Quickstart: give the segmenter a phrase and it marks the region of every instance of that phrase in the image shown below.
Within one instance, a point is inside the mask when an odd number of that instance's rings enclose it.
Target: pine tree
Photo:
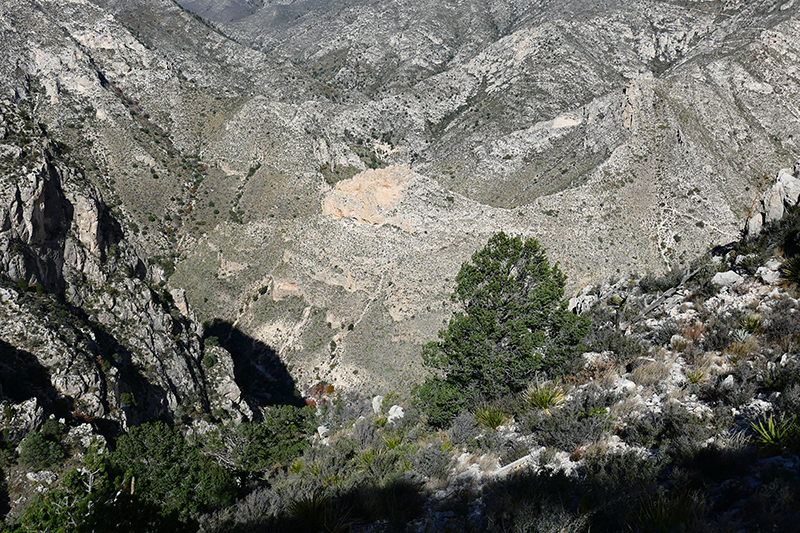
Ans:
[[[456,279],[456,287],[451,299],[460,304],[462,311],[455,313],[446,329],[439,332],[439,340],[423,346],[423,363],[434,372],[416,391],[431,424],[442,426],[477,397],[488,400],[522,390],[536,376],[557,373],[582,350],[582,341],[589,329],[588,321],[569,312],[563,299],[565,277],[556,265],[551,268],[543,249],[535,239],[509,238],[502,232],[493,236],[484,248],[473,255],[470,262],[464,263]]]

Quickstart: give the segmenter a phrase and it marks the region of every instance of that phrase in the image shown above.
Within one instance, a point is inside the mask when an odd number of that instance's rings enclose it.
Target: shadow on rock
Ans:
[[[254,407],[273,405],[288,405],[301,406],[305,404],[296,388],[294,380],[274,349],[266,344],[251,337],[230,323],[216,318],[205,331],[204,338],[216,337],[220,345],[231,354],[234,364],[234,378],[248,401]]]

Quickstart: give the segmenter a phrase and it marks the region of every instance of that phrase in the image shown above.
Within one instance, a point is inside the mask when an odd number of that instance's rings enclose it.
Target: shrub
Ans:
[[[565,397],[563,389],[556,382],[545,382],[541,383],[537,382],[530,385],[526,391],[524,397],[526,403],[531,407],[537,408],[547,412],[553,407],[561,405],[565,402]]]
[[[468,447],[474,444],[474,440],[478,433],[477,424],[474,416],[467,411],[463,411],[458,416],[453,419],[450,427],[447,431],[447,435],[452,443],[457,446]]]
[[[423,349],[423,362],[434,373],[416,392],[431,423],[440,426],[453,418],[468,403],[479,395],[489,400],[523,389],[537,373],[554,374],[562,370],[583,348],[582,342],[589,329],[588,321],[569,312],[563,299],[565,277],[556,265],[551,268],[544,252],[535,239],[509,238],[502,232],[493,236],[484,248],[473,255],[471,261],[463,264],[456,280],[456,286],[452,299],[460,304],[464,310],[453,315],[447,329],[439,332],[440,341],[426,344]]]
[[[202,362],[203,366],[207,368],[211,368],[216,365],[217,361],[217,359],[215,355],[211,353],[208,353],[203,357]]]
[[[508,421],[508,416],[497,406],[489,404],[480,405],[475,411],[474,417],[477,422],[487,428],[494,430]]]
[[[309,407],[300,408],[291,406],[272,406],[263,409],[264,420],[260,423],[244,422],[237,425],[220,426],[204,443],[205,449],[230,467],[243,472],[252,473],[268,472],[279,465],[287,466],[310,446],[309,438],[314,430],[313,417],[313,408]]]
[[[41,469],[48,468],[61,463],[66,459],[66,454],[61,442],[52,435],[46,435],[41,432],[31,431],[22,442],[20,446],[19,458],[22,463],[30,467],[37,469]]]
[[[214,460],[200,453],[198,448],[189,444],[179,431],[162,422],[154,422],[131,428],[130,433],[119,438],[116,449],[111,456],[111,462],[114,468],[136,478],[136,491],[148,501],[162,506],[166,511],[179,513],[185,517],[223,507],[230,504],[237,491],[235,481],[231,473],[217,464]]]

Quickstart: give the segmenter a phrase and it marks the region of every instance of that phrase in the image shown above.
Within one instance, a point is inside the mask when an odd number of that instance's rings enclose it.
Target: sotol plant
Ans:
[[[782,416],[777,421],[773,415],[769,415],[766,419],[762,419],[756,422],[751,423],[751,429],[755,432],[757,444],[760,448],[771,451],[779,451],[786,447],[797,430],[796,416],[794,415],[787,419]]]

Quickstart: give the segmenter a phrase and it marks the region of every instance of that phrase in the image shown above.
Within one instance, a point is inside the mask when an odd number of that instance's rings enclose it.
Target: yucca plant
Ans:
[[[751,314],[746,316],[742,318],[740,322],[744,330],[751,334],[754,334],[759,331],[762,325],[762,321],[760,317]]]
[[[706,512],[706,503],[698,494],[683,492],[671,497],[663,493],[649,497],[645,497],[641,500],[636,518],[639,526],[636,530],[643,531],[681,531],[698,522],[698,519]]]
[[[793,258],[786,260],[781,267],[780,272],[783,279],[792,284],[796,285],[800,285],[800,257],[793,257]]]
[[[508,421],[508,417],[499,407],[489,404],[484,404],[475,409],[474,417],[477,422],[485,427],[495,430]]]
[[[549,413],[550,408],[562,405],[565,401],[565,393],[561,386],[554,382],[537,382],[530,385],[525,392],[525,402],[531,407],[539,409]]]
[[[758,447],[770,451],[779,451],[786,447],[797,429],[796,416],[794,415],[787,419],[782,415],[778,421],[771,413],[767,418],[759,420],[750,424],[752,430],[754,431]]]
[[[696,384],[700,382],[704,379],[706,374],[703,370],[699,369],[686,369],[686,375],[689,380],[691,384]]]

